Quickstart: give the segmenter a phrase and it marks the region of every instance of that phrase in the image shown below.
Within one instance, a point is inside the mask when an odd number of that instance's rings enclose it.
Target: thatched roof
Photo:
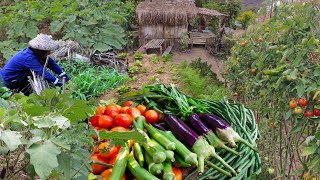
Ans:
[[[204,8],[198,8],[198,13],[199,15],[214,16],[226,16],[226,15],[219,12],[218,11]]]
[[[155,0],[152,2],[148,1],[140,2],[136,8],[136,12],[139,24],[158,24],[177,25],[181,25],[186,24],[195,18],[196,15],[217,16],[225,16],[225,15],[217,11],[204,8],[198,8],[193,1],[187,0]]]
[[[179,25],[186,24],[197,15],[197,8],[194,3],[191,3],[187,1],[183,2],[178,2],[176,1],[171,3],[167,2],[160,1],[154,2],[149,2],[145,1],[140,3],[139,4],[136,9],[137,19],[138,17],[139,24],[158,24]]]

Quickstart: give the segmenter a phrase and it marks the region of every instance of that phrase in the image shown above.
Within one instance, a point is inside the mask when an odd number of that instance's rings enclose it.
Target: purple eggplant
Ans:
[[[223,164],[227,167],[230,167],[222,158],[215,153],[215,150],[213,146],[209,145],[209,144],[205,139],[203,136],[200,136],[195,132],[181,120],[176,116],[168,114],[164,114],[163,119],[165,123],[169,126],[171,130],[178,139],[189,147],[190,147],[193,152],[197,154],[198,158],[198,172],[203,174],[204,170],[204,160],[210,158],[208,157],[212,156],[216,158]],[[232,173],[236,174],[236,172],[231,168]]]
[[[167,131],[168,129],[168,127],[164,124],[155,123],[151,123],[152,126],[158,129],[163,131]]]
[[[236,143],[234,142],[239,142],[244,144],[246,145],[255,151],[257,151],[257,149],[251,144],[247,141],[240,137],[240,135],[235,131],[233,129],[227,122],[218,116],[217,116],[213,114],[205,113],[201,113],[203,114],[199,114],[199,115],[201,119],[209,128],[214,129],[217,134],[219,138],[227,142],[233,147],[237,147]]]
[[[237,155],[239,155],[239,153],[225,145],[216,135],[213,131],[206,126],[201,120],[198,114],[193,113],[192,115],[191,113],[187,119],[187,123],[200,135],[202,135],[206,137],[211,145],[216,148],[221,147],[219,148],[223,148],[228,151]]]

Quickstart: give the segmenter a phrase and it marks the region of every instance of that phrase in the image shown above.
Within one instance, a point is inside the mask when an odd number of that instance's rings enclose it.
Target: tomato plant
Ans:
[[[150,109],[146,111],[145,114],[146,122],[149,123],[157,123],[159,121],[160,115],[156,110]]]
[[[115,125],[118,126],[123,126],[121,127],[128,128],[132,123],[132,117],[128,114],[118,114],[114,119]]]
[[[320,146],[313,142],[309,144],[304,142],[315,136],[318,130],[312,127],[318,127],[319,119],[314,110],[319,104],[314,98],[319,90],[320,78],[320,69],[319,65],[320,51],[320,37],[318,33],[319,25],[313,22],[319,22],[319,11],[315,2],[309,2],[307,3],[290,3],[277,6],[273,16],[265,22],[258,23],[248,28],[246,32],[232,48],[230,54],[225,71],[225,77],[230,86],[231,90],[238,93],[237,100],[246,104],[256,112],[258,119],[269,121],[260,123],[273,127],[273,121],[277,119],[279,131],[275,131],[274,128],[260,128],[262,137],[263,144],[267,144],[273,149],[277,149],[281,147],[289,148],[298,153],[292,154],[286,151],[264,151],[269,160],[263,163],[263,167],[266,171],[270,167],[274,168],[274,172],[275,176],[295,176],[298,178],[302,176],[304,171],[313,174],[320,174],[319,168],[312,168],[314,163],[313,159],[320,159],[319,153],[311,153],[316,149]],[[291,165],[292,159],[297,159],[305,166],[295,168]],[[290,138],[286,138],[286,132],[294,132]],[[256,68],[256,74],[252,76],[251,68]],[[302,174],[296,175],[291,173],[298,170]],[[293,32],[302,32],[304,33],[299,35]],[[243,42],[248,41],[244,48]],[[291,98],[303,97],[295,100]],[[302,146],[296,146],[296,144],[302,144]],[[296,36],[291,36],[292,32]],[[288,99],[293,100],[288,103]],[[310,119],[312,112],[314,115]],[[309,149],[314,148],[309,153]]]

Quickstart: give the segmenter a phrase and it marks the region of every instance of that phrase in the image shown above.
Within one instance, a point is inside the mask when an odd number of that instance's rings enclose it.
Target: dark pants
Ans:
[[[11,83],[7,85],[6,86],[10,89],[16,92],[23,92],[26,96],[30,95],[33,91],[31,86],[28,80],[28,76],[32,76],[31,72],[26,73],[22,74],[16,79],[11,81]]]

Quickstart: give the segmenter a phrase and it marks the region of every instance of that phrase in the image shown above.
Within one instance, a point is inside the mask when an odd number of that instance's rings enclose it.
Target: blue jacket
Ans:
[[[19,52],[9,60],[0,72],[0,76],[1,75],[3,80],[6,85],[10,84],[11,82],[19,77],[19,75],[26,73],[31,72],[30,69],[31,70],[35,71],[38,75],[42,76],[44,66],[42,65],[33,53],[31,49],[27,48]],[[50,57],[47,66],[47,68],[51,70],[55,73],[59,75],[59,77],[66,77],[66,81],[69,81],[70,79],[59,65],[51,58]],[[47,81],[56,85],[62,85],[62,84],[61,80],[53,75],[47,70],[45,70],[45,78]]]

